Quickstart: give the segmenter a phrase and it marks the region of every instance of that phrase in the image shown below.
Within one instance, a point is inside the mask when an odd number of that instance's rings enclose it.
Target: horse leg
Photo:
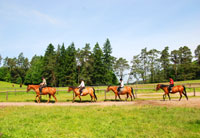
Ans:
[[[165,102],[165,94],[163,94],[163,99]]]
[[[35,101],[37,101],[38,103],[37,97],[38,99],[38,95],[36,95]]]
[[[119,94],[118,95],[119,99],[122,100]]]
[[[50,99],[51,99],[51,95],[49,93],[49,98],[47,103],[49,103]]]
[[[118,94],[116,92],[115,94],[115,102],[117,99]]]
[[[182,97],[182,93],[180,91],[180,97],[179,101],[180,101]]]
[[[93,97],[90,93],[91,101],[92,103]]]
[[[126,102],[129,96],[128,92],[127,95]]]
[[[55,95],[51,95],[54,97],[55,101],[56,103],[57,101],[57,99]]]
[[[79,94],[78,98],[79,97],[81,103],[81,96]]]
[[[129,94],[131,98],[131,102],[133,100],[132,97],[133,97],[131,93]]]
[[[169,93],[167,94],[169,99],[170,101],[171,99]]]
[[[38,95],[39,100],[39,104],[41,101],[41,95]]]
[[[183,93],[187,100],[188,100],[188,97],[186,92],[183,92]]]
[[[74,102],[76,97],[78,96],[76,95],[75,95],[72,102]]]

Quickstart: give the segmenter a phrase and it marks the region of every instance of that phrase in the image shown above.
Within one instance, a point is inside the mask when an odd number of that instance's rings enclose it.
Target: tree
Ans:
[[[195,58],[196,58],[199,65],[200,65],[200,45],[198,45],[194,52],[195,54]]]
[[[25,79],[24,83],[27,84],[37,84],[37,85],[41,83],[42,75],[44,71],[42,70],[44,69],[43,66],[44,66],[43,63],[44,63],[43,61],[43,57],[41,56],[37,56],[35,55],[32,59],[30,63],[30,67],[28,71],[26,73]]]
[[[169,54],[168,50],[169,52],[169,47],[167,47],[169,46],[165,47],[163,51],[161,51],[161,55],[160,60],[163,71],[163,78],[166,80],[168,80],[169,76],[169,72],[170,58],[169,60],[170,56]]]
[[[110,54],[112,54],[112,50],[111,45],[109,39],[106,39],[106,42],[104,43],[103,50],[103,63],[105,67],[104,69],[105,71],[104,79],[105,77],[105,82],[109,84],[113,84],[117,81],[115,79],[116,77],[115,75],[114,77],[113,69],[114,61],[114,57]],[[113,81],[114,79],[114,83]],[[113,77],[115,78],[112,78]]]
[[[132,75],[136,80],[136,82],[137,84],[140,78],[142,79],[142,76],[144,76],[144,71],[142,65],[143,67],[141,60],[140,59],[140,55],[135,55],[137,56],[133,56],[133,58],[131,62],[132,64],[131,70],[129,74],[129,77],[127,83],[130,83],[128,82],[132,79]]]
[[[173,68],[175,75],[174,73],[175,77],[175,81],[176,80],[178,75],[177,70],[178,64],[180,64],[179,55],[179,51],[178,50],[174,50],[172,51],[171,52],[171,60],[173,64]],[[169,76],[172,78],[174,77]]]
[[[80,49],[77,55],[78,61],[78,82],[80,79],[84,79],[85,83],[88,85],[92,85],[92,76],[93,68],[92,64],[93,64],[92,56],[92,52],[90,51],[91,47],[90,49],[90,44],[88,43],[87,42],[85,46],[81,51]]]
[[[149,70],[148,61],[148,55],[147,48],[145,48],[141,50],[140,59],[142,63],[143,73],[141,77],[142,77],[143,83],[145,83],[147,79],[147,75]]]
[[[92,76],[93,76],[92,80],[93,84],[100,85],[106,84],[105,82],[104,73],[105,75],[104,69],[103,58],[103,54],[102,50],[99,45],[100,44],[96,43],[93,49],[93,56],[92,54],[93,58],[92,56],[93,60],[93,71]]]
[[[54,50],[55,49],[53,45],[51,44],[49,44],[45,52],[44,59],[43,58],[44,63],[43,61],[44,69],[43,76],[45,77],[47,81],[47,85],[56,86],[56,67],[55,69],[56,61],[56,54]]]
[[[64,42],[61,47],[58,45],[56,57],[56,64],[57,62],[56,70],[57,82],[56,86],[62,86],[62,87],[67,85],[67,78],[68,80],[67,75],[68,77],[67,70],[67,54],[64,44]]]
[[[124,71],[129,69],[129,65],[127,60],[121,57],[116,61],[114,68],[116,73],[119,78],[123,78],[125,76]]]
[[[2,56],[0,54],[0,66],[2,61]]]
[[[77,83],[77,70],[76,55],[76,50],[73,42],[71,45],[70,44],[66,50],[66,60],[67,64],[66,69],[66,77],[68,78],[66,78],[68,86],[69,85],[76,85]]]
[[[157,67],[159,67],[158,64],[159,66],[159,61],[158,57],[160,52],[158,50],[154,49],[153,49],[149,51],[148,52],[148,58],[149,62],[148,60],[150,71],[151,75],[150,73],[150,82],[157,82],[154,80],[156,80],[155,76],[156,76]]]

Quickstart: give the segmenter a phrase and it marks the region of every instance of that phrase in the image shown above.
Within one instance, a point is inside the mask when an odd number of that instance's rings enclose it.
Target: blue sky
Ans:
[[[24,55],[30,59],[35,55],[43,55],[49,43],[52,43],[56,48],[58,44],[64,43],[66,47],[74,41],[76,48],[83,48],[86,43],[90,43],[92,49],[97,41],[102,48],[106,38],[109,38],[113,49],[112,55],[116,57],[123,57],[130,61],[134,55],[139,54],[142,48],[163,50],[165,46],[169,46],[170,50],[175,50],[182,46],[188,46],[193,53],[196,48],[200,43],[200,0],[37,0],[0,0],[0,53],[3,58],[7,57],[17,57],[21,51]]]

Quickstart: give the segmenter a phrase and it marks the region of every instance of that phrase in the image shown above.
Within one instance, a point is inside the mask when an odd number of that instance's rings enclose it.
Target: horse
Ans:
[[[92,101],[92,100],[96,102],[97,98],[96,94],[95,93],[95,89],[92,87],[87,87],[82,90],[82,95],[80,95],[80,92],[78,87],[69,86],[68,91],[68,92],[73,91],[75,93],[75,97],[73,98],[73,102],[74,102],[76,97],[78,96],[81,102],[81,97],[79,96],[85,96],[89,94],[91,97],[91,103]]]
[[[179,92],[180,96],[179,101],[180,101],[182,97],[182,93],[186,98],[188,101],[188,98],[185,86],[183,85],[179,85],[172,87],[172,92],[169,92],[169,88],[168,90],[169,85],[157,84],[156,91],[160,89],[161,89],[164,91],[163,98],[164,101],[167,94],[170,101],[171,99],[169,94],[172,93],[173,94]]]
[[[47,102],[48,104],[51,98],[52,95],[57,103],[56,95],[55,97],[56,89],[51,87],[50,87],[46,87],[42,89],[42,95],[46,95],[49,94],[49,98]],[[40,91],[39,89],[40,85],[28,85],[27,88],[27,92],[31,90],[32,89],[36,92],[36,96],[35,100],[40,103],[41,98]]]
[[[121,101],[122,100],[120,96],[121,95],[127,94],[126,102],[130,95],[131,99],[132,102],[132,96],[135,100],[134,92],[133,94],[133,88],[128,86],[126,86],[122,89],[124,90],[119,92],[121,93],[118,93],[117,88],[118,90],[118,86],[108,86],[106,92],[107,90],[107,92],[111,90],[112,91],[115,93],[115,100],[117,100],[117,95]]]

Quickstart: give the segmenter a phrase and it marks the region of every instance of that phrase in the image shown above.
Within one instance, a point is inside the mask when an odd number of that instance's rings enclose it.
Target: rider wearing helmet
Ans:
[[[40,89],[39,87],[40,93],[41,95],[42,93],[42,89],[47,86],[46,80],[43,76],[42,78],[42,83],[40,83]]]
[[[174,82],[172,78],[170,78],[170,84],[168,89],[170,93],[171,91],[172,93],[172,87],[174,87]]]
[[[83,79],[81,79],[81,83],[78,88],[79,88],[80,95],[82,96],[82,92],[85,87],[85,84]]]
[[[119,95],[120,93],[120,89],[124,87],[124,83],[122,78],[120,78],[120,85],[117,90],[118,92]]]

